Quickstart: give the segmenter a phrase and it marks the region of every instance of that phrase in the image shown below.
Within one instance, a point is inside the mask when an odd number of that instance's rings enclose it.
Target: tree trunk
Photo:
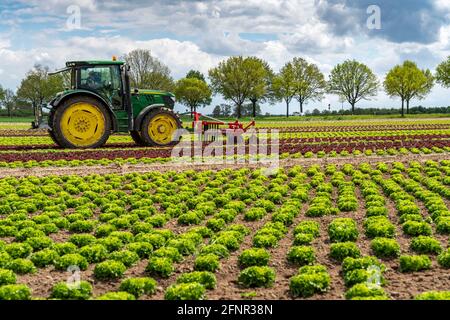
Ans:
[[[408,98],[406,101],[407,105],[406,103],[407,108],[407,112],[405,113],[409,114],[409,109],[410,101]]]
[[[237,107],[237,118],[240,119],[241,117],[241,104],[238,104]]]
[[[351,103],[352,111],[352,115],[354,115],[355,109],[355,102],[353,102]]]
[[[252,104],[253,112],[253,118],[257,117],[256,116],[256,103],[257,101],[255,100],[251,100]]]
[[[402,99],[401,115],[403,118],[405,116],[404,111],[404,101],[406,100]]]
[[[8,117],[11,117],[11,107],[7,107]]]
[[[286,101],[287,110],[286,113],[286,117],[289,118],[289,103],[290,102]]]
[[[299,102],[300,106],[300,115],[304,114],[303,113],[303,101],[300,100]]]
[[[190,114],[192,120],[193,118],[193,108],[194,107],[190,106]]]

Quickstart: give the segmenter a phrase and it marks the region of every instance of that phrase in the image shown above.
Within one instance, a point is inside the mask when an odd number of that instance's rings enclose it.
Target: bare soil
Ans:
[[[308,299],[343,300],[346,289],[341,272],[341,264],[329,257],[330,243],[327,229],[332,220],[338,217],[348,217],[354,219],[357,223],[360,235],[356,243],[363,255],[372,255],[370,247],[371,239],[365,236],[363,224],[365,219],[364,201],[359,188],[355,188],[359,206],[357,211],[319,218],[309,218],[304,215],[310,204],[304,204],[286,236],[280,241],[277,247],[269,250],[271,257],[269,265],[276,270],[276,281],[272,288],[245,289],[237,281],[240,270],[238,258],[242,251],[251,247],[253,237],[258,230],[271,219],[271,214],[266,215],[262,220],[251,222],[243,220],[243,214],[239,215],[233,223],[242,224],[250,229],[250,234],[246,236],[239,249],[231,254],[229,258],[221,260],[221,268],[215,273],[217,278],[217,288],[207,292],[207,299],[225,299],[238,300],[245,299],[246,294],[253,293],[257,299],[273,300],[300,299],[292,297],[289,291],[289,281],[298,271],[298,267],[289,263],[286,258],[287,252],[293,244],[294,237],[293,232],[295,226],[303,220],[315,220],[321,224],[321,234],[312,244],[316,252],[316,262],[326,266],[331,277],[331,288],[325,293]],[[398,270],[399,264],[398,259],[382,260],[387,267],[384,276],[387,282],[384,288],[391,298],[398,300],[411,299],[419,293],[434,290],[450,290],[450,270],[442,268],[438,265],[436,256],[431,256],[433,263],[431,270],[412,273],[402,273]],[[61,174],[71,174],[84,175],[92,173],[119,173],[175,170],[180,171],[188,169],[224,169],[220,166],[202,166],[162,164],[158,165],[144,165],[97,167],[59,168],[6,169],[0,170],[0,176],[14,172],[16,176]],[[309,159],[296,159],[282,160],[280,165],[288,167],[299,165],[307,166],[313,164],[336,164],[370,162],[368,163],[420,160],[420,161],[450,159],[446,154],[397,157],[369,157]],[[37,270],[36,274],[18,276],[18,282],[26,284],[32,288],[34,297],[49,298],[53,285],[61,281],[66,281],[72,274],[55,270],[53,266]],[[166,288],[175,282],[182,273],[193,271],[195,255],[186,257],[182,262],[175,265],[175,271],[168,279],[156,278],[159,287],[155,295],[142,297],[141,299],[163,299]],[[107,292],[119,290],[121,280],[97,281],[93,275],[94,264],[90,264],[87,270],[80,272],[80,278],[92,283],[94,289],[93,296],[97,296]],[[410,248],[411,238],[403,233],[393,201],[386,197],[386,206],[390,220],[396,227],[396,239],[400,245],[402,254],[414,254]],[[123,278],[150,276],[144,271],[149,260],[141,260],[138,264],[128,269]],[[178,233],[186,231],[189,227],[178,225],[176,219],[172,219],[163,227]],[[65,230],[49,236],[56,242],[66,241],[71,234]],[[449,236],[440,235],[435,232],[433,236],[441,242],[443,248],[449,248]],[[427,211],[422,202],[417,199],[416,203],[424,216],[427,216]],[[333,188],[332,198],[336,206],[337,190]],[[314,197],[316,191],[310,190],[309,199]],[[2,238],[9,244],[14,238]],[[450,201],[445,200],[449,207]],[[230,167],[240,167],[238,164]]]
[[[129,164],[121,165],[115,164],[104,166],[100,165],[90,166],[62,167],[43,167],[21,168],[0,168],[0,178],[11,177],[23,177],[32,176],[41,177],[51,175],[75,175],[84,176],[92,174],[123,174],[135,172],[140,173],[144,173],[154,171],[164,172],[171,171],[181,172],[187,170],[203,171],[204,170],[222,170],[227,168],[236,169],[244,167],[255,168],[266,168],[271,164],[265,163],[258,163],[254,164],[246,163],[232,163],[204,164],[180,162],[170,162],[166,163],[142,164],[133,165]],[[337,164],[335,165],[350,164],[356,165],[366,162],[370,164],[374,164],[380,162],[390,163],[397,162],[422,161],[431,160],[438,161],[450,159],[449,154],[444,153],[440,154],[418,155],[413,154],[398,156],[364,156],[332,157],[317,158],[283,159],[279,161],[279,167],[291,167],[297,165],[303,166]]]

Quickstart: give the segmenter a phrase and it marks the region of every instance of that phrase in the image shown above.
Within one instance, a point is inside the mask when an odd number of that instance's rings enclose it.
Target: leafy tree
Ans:
[[[232,111],[233,107],[230,105],[224,104],[220,104],[221,108],[222,116],[226,117],[230,117],[232,115]]]
[[[409,114],[410,105],[410,101],[415,98],[421,100],[425,98],[432,90],[434,86],[435,79],[430,70],[421,70],[423,76],[418,77],[412,84],[411,90],[409,94],[406,99],[407,107],[407,113]]]
[[[294,70],[295,80],[297,88],[296,93],[296,98],[299,102],[300,106],[300,113],[303,114],[303,105],[309,101],[321,101],[324,96],[326,88],[326,83],[325,78],[323,74],[315,64],[309,63],[304,59],[300,58],[294,58],[293,62],[292,62]]]
[[[230,100],[235,103],[237,110],[237,117],[241,118],[241,110],[242,106],[247,99],[250,99],[255,92],[255,84],[261,83],[260,82],[265,73],[263,66],[258,61],[253,58],[245,58],[241,56],[237,56],[235,57],[231,57],[224,61],[220,62],[218,66],[210,70],[209,71],[209,76],[213,90],[216,94],[221,94],[225,100]]]
[[[224,104],[220,104],[215,107],[212,114],[213,117],[230,117],[232,114],[232,106],[230,105]]]
[[[220,105],[216,105],[214,109],[213,108],[212,116],[215,117],[220,117],[221,115],[221,109]]]
[[[252,111],[251,115],[256,118],[257,112],[257,108],[261,108],[260,107],[257,102],[265,102],[271,99],[271,85],[274,75],[273,71],[267,62],[263,60],[256,57],[249,57],[248,59],[252,61],[256,68],[255,73],[257,73],[254,79],[249,99],[251,102]]]
[[[143,82],[140,87],[140,88],[147,89],[152,89],[166,91],[173,91],[175,86],[175,84],[173,78],[164,74],[156,72],[152,72],[152,73],[145,74],[143,78]]]
[[[370,98],[377,95],[379,87],[379,82],[374,74],[369,67],[355,60],[348,60],[343,63],[335,66],[331,73],[329,82],[328,83],[328,89],[330,93],[345,97],[352,107],[352,115],[354,112],[356,103],[362,100],[370,100]]]
[[[42,104],[49,101],[59,92],[64,91],[64,77],[60,74],[49,76],[49,68],[39,65],[35,65],[33,69],[28,72],[26,76],[22,81],[17,91],[17,98],[30,103],[35,107],[34,113],[40,110]]]
[[[292,100],[295,96],[297,92],[297,87],[295,77],[295,71],[292,62],[288,62],[280,71],[279,74],[274,77],[272,84],[272,92],[275,100],[283,100],[286,104],[286,116],[289,117],[289,107]]]
[[[436,79],[438,83],[447,88],[450,88],[450,56],[449,56],[446,61],[442,62],[437,68],[436,75]]]
[[[406,101],[407,107],[407,113],[409,113],[409,109],[410,101],[415,98],[422,99],[429,94],[434,84],[434,78],[429,70],[420,70],[414,62],[410,61],[405,61],[402,65],[398,65],[389,71],[384,82],[384,87],[387,94],[392,97],[400,97],[402,104],[402,109],[401,113],[404,117],[404,106]]]
[[[260,116],[262,112],[261,113],[261,108],[259,104],[256,104],[256,106],[253,105],[253,103],[247,103],[242,106],[241,112],[241,116],[244,117],[253,117]],[[233,117],[237,115],[237,112],[236,107],[233,113]]]
[[[140,49],[135,49],[127,54],[122,58],[130,67],[130,77],[131,85],[137,88],[155,89],[160,90],[171,91],[174,87],[174,83],[170,73],[170,69],[155,57],[153,57],[150,50]]]
[[[15,95],[13,91],[9,89],[7,89],[3,90],[0,86],[0,102],[3,107],[7,110],[7,113],[8,117],[11,117],[13,111],[16,105],[16,99]]]
[[[195,78],[204,82],[206,82],[204,75],[199,71],[195,70],[191,70],[186,74],[185,78]]]
[[[198,106],[205,106],[210,104],[212,92],[207,83],[203,81],[196,78],[184,78],[179,80],[176,84],[175,89],[175,94],[178,100],[183,104],[190,108],[191,116],[193,111],[196,112]]]

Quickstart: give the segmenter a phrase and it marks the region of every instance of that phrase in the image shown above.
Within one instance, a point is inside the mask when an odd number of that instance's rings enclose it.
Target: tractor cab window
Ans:
[[[99,91],[106,88],[111,85],[111,72],[109,67],[101,68],[91,68],[87,67],[87,68],[81,68],[80,85],[83,89],[84,88],[96,91]]]
[[[114,109],[121,109],[122,107],[121,99],[120,95],[121,89],[121,84],[120,71],[118,66],[109,66],[107,67],[85,67],[81,68],[80,73],[80,88],[88,89],[95,92],[99,94],[105,98],[110,102]]]

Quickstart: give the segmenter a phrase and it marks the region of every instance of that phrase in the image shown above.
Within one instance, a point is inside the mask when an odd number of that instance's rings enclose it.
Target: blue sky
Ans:
[[[205,73],[220,61],[232,55],[254,55],[267,60],[276,72],[286,63],[294,57],[303,57],[318,65],[327,78],[334,65],[348,59],[360,60],[372,68],[381,81],[390,68],[406,59],[413,59],[420,67],[433,69],[450,54],[450,0],[253,0],[189,1],[167,0],[146,1],[142,0],[120,1],[86,0],[17,0],[0,0],[0,85],[15,90],[25,74],[36,63],[47,65],[52,69],[63,66],[65,60],[88,59],[110,59],[112,55],[121,55],[136,48],[150,49],[152,53],[171,68],[173,78],[182,78],[189,69],[197,69]],[[414,101],[412,105],[437,106],[449,106],[450,91],[437,86],[425,101]],[[399,101],[390,99],[381,91],[376,99],[359,103],[363,107],[399,107]],[[367,27],[367,8],[371,5],[378,5],[381,13],[381,29],[371,30]],[[335,96],[328,96],[323,101],[309,104],[306,109],[323,109],[330,103],[333,109],[339,109],[341,105]],[[273,106],[263,106],[263,112],[284,113],[284,104]],[[80,11],[79,20],[75,19],[72,13]],[[216,97],[212,103],[222,103],[220,97]],[[296,102],[292,108],[296,112]],[[72,22],[79,21],[79,26]]]

